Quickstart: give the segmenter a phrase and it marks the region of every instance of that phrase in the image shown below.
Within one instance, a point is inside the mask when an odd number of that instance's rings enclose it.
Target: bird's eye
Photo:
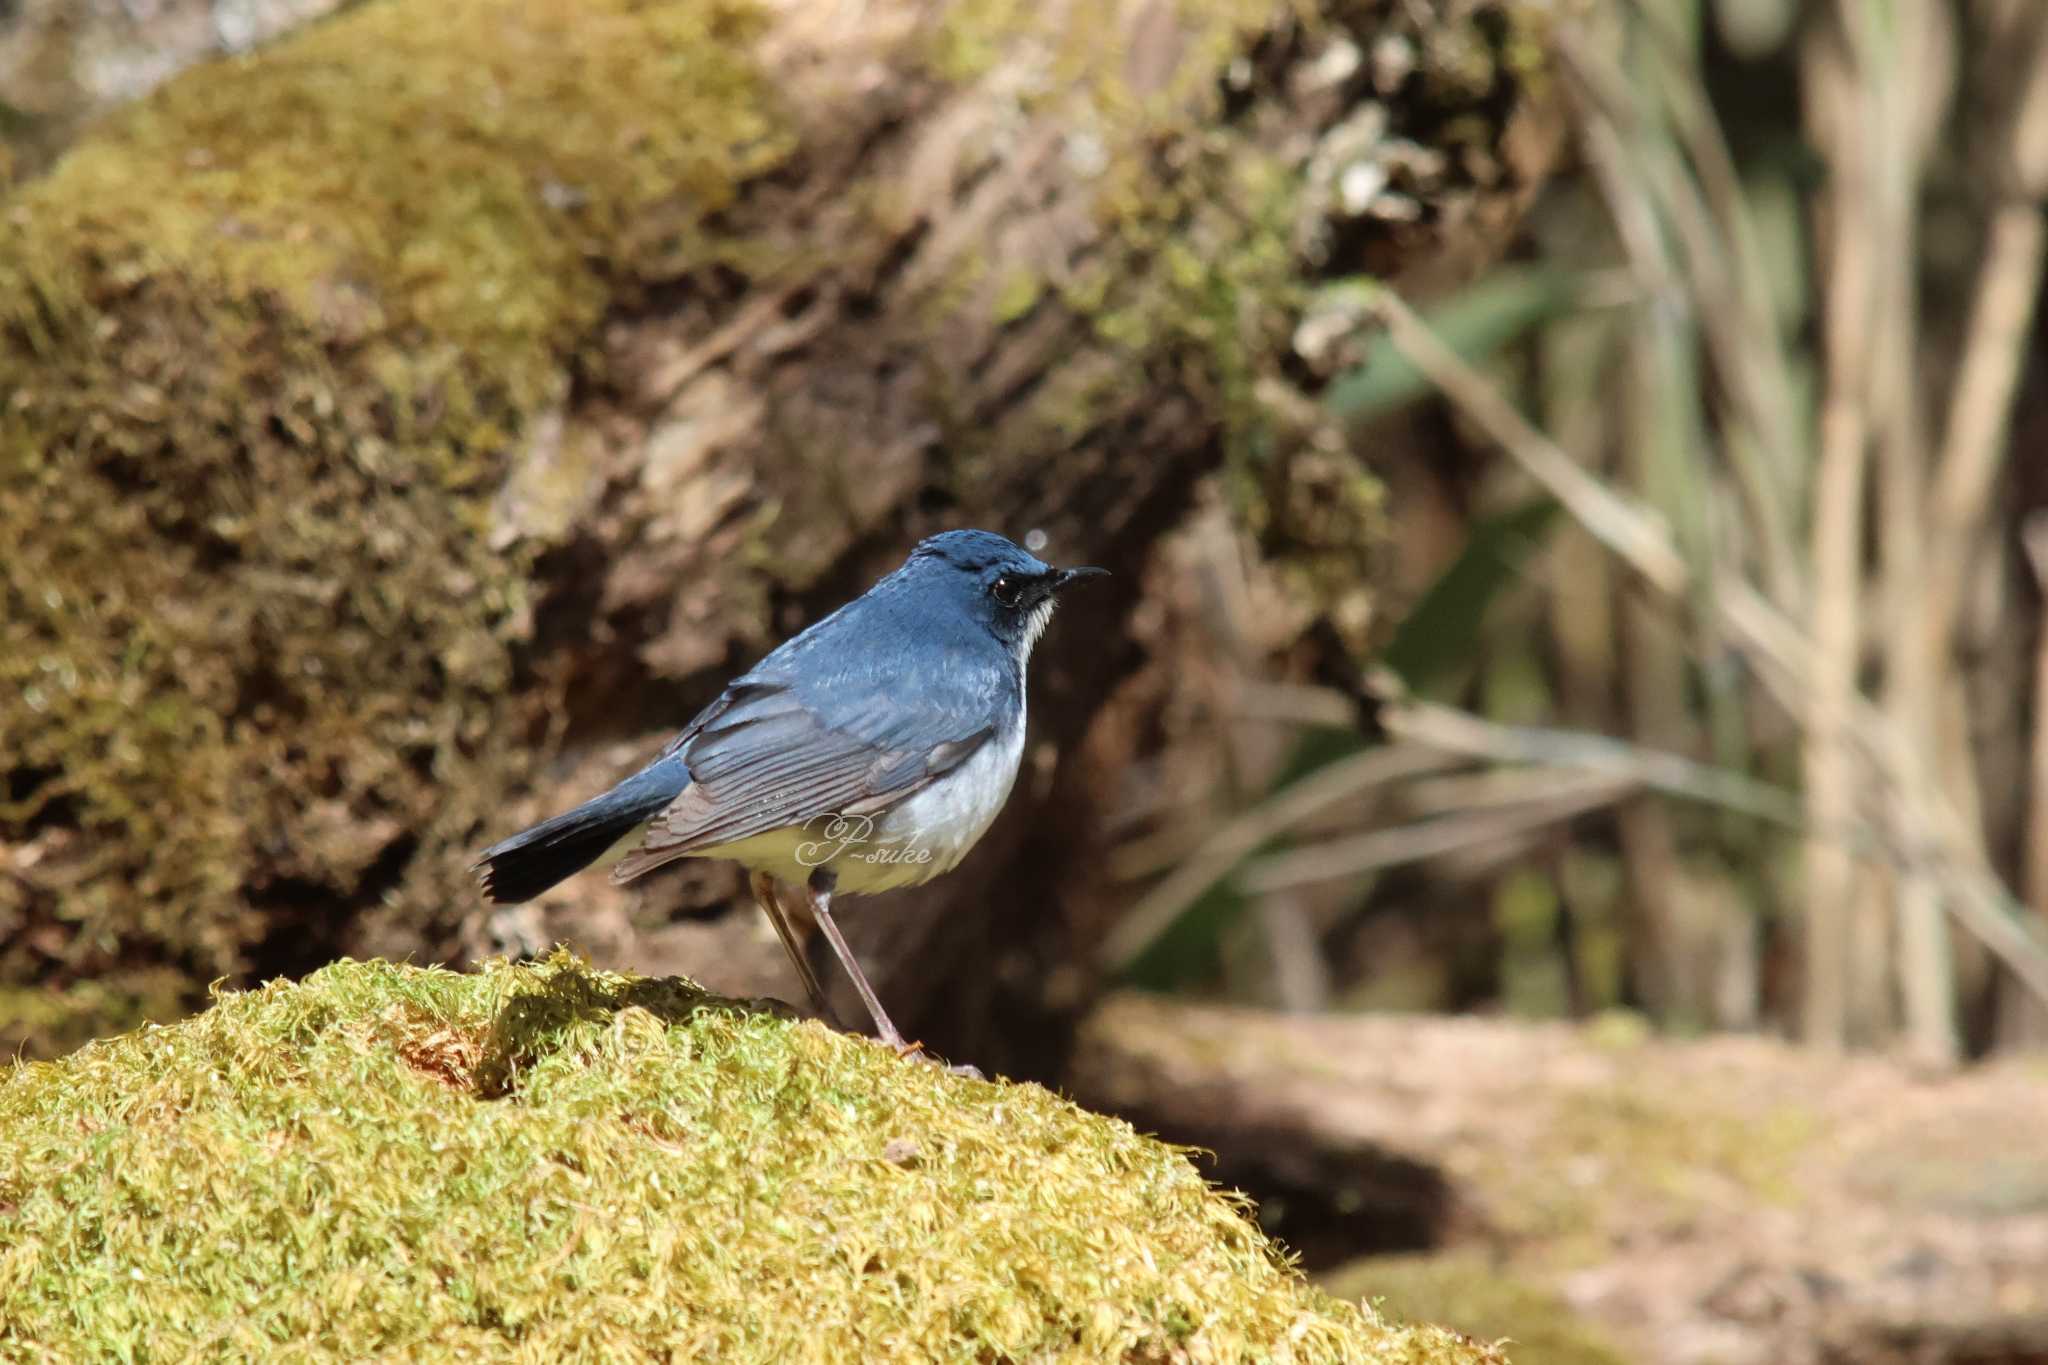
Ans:
[[[1007,608],[1015,608],[1021,603],[1022,589],[1020,582],[1007,575],[997,578],[990,586],[990,593],[998,603]]]

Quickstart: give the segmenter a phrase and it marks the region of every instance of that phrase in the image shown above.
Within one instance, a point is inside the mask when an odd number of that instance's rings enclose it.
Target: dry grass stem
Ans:
[[[1584,529],[1656,589],[1676,601],[1686,601],[1692,586],[1687,569],[1657,518],[1599,482],[1525,419],[1494,385],[1448,348],[1407,304],[1389,292],[1377,295],[1374,306],[1396,347],[1522,469],[1566,508]],[[1986,867],[1980,851],[1945,793],[1915,776],[1910,747],[1889,718],[1852,691],[1841,728],[1857,744],[1877,779],[1885,842],[1892,859],[1923,858],[1946,888],[1948,911],[2007,965],[2031,992],[2048,1001],[2048,950],[2014,914],[2013,897]],[[1750,661],[1755,674],[1788,715],[1804,716],[1816,665],[1813,642],[1747,580],[1724,570],[1705,599],[1717,625]],[[1839,829],[1855,826],[1857,813],[1853,805]]]

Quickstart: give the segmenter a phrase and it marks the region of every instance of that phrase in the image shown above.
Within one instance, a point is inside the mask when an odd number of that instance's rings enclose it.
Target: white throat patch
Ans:
[[[1027,659],[1052,618],[1057,600],[1049,596],[1032,608],[1026,619],[1020,645],[1020,659]]]

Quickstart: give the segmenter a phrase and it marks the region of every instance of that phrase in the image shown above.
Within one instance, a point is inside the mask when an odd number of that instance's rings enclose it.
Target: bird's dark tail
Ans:
[[[672,754],[663,756],[608,791],[564,813],[556,815],[487,849],[473,866],[487,899],[509,904],[527,901],[591,864],[636,827],[658,813],[688,787],[691,777],[681,758]]]

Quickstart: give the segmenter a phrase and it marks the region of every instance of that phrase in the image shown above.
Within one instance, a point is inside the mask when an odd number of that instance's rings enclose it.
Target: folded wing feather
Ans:
[[[670,748],[683,754],[693,784],[651,821],[641,845],[613,868],[612,879],[621,883],[678,858],[832,815],[873,815],[888,809],[962,763],[991,738],[993,726],[967,732],[958,713],[918,708],[890,690],[878,689],[849,709],[842,704],[830,725],[787,686],[752,680],[733,685],[680,735]],[[881,744],[862,736],[888,736]]]

